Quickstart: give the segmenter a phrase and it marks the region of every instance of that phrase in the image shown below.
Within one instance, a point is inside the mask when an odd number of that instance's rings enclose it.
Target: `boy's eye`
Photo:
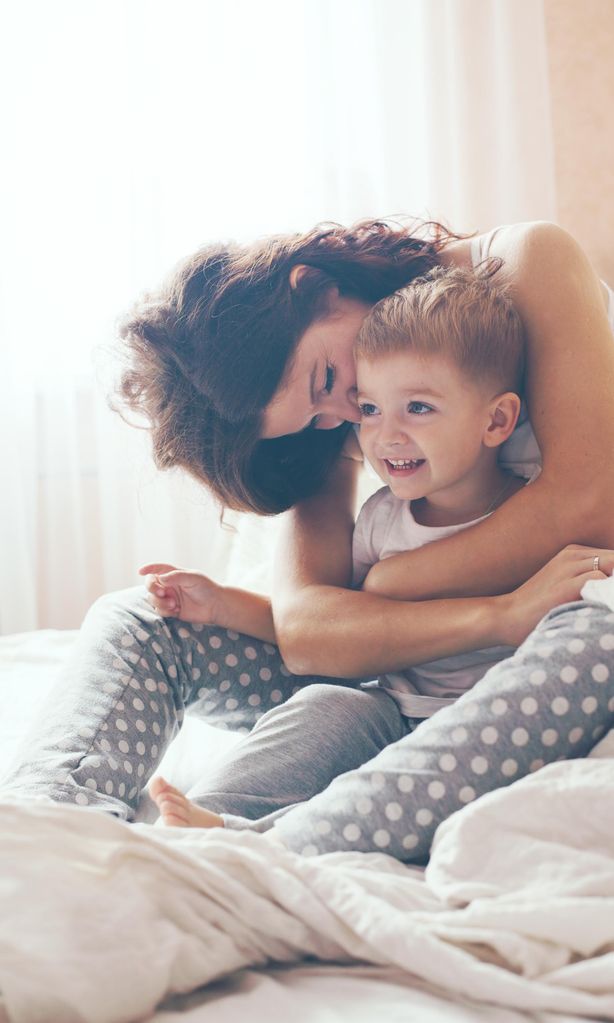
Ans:
[[[367,417],[375,415],[377,412],[377,406],[372,403],[366,402],[361,402],[358,406],[361,416]]]
[[[418,401],[411,401],[408,405],[408,410],[411,414],[420,415],[425,415],[425,414],[433,411],[432,407],[424,402]]]

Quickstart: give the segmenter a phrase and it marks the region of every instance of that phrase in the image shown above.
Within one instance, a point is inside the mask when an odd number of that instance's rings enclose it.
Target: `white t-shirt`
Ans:
[[[412,515],[410,501],[396,498],[386,485],[370,497],[361,508],[353,533],[353,587],[359,588],[372,565],[389,556],[414,549],[458,532],[482,520],[485,516],[465,523],[442,527],[430,527],[419,524]],[[513,648],[500,646],[460,654],[411,667],[400,673],[389,673],[379,678],[375,684],[382,688],[394,698],[404,715],[415,718],[425,718],[454,701],[477,682],[493,664],[513,653]]]

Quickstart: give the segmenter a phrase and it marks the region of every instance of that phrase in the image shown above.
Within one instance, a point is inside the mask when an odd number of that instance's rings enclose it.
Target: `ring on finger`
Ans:
[[[598,555],[597,555],[593,557],[593,571],[597,572],[600,571],[600,559]]]

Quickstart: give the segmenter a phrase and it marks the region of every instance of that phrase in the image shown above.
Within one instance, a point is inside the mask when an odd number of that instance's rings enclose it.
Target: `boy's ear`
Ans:
[[[521,403],[520,397],[515,392],[505,392],[492,399],[489,407],[488,422],[483,437],[483,443],[488,447],[496,447],[505,442],[511,435],[516,425],[520,411]]]

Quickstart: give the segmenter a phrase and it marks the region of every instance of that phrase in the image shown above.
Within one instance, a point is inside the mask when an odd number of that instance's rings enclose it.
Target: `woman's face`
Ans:
[[[291,366],[264,413],[262,437],[268,439],[299,432],[310,426],[319,429],[332,429],[347,421],[358,423],[360,418],[356,402],[356,374],[352,346],[370,306],[360,301],[337,296],[332,299],[330,314],[309,326],[298,343]]]

